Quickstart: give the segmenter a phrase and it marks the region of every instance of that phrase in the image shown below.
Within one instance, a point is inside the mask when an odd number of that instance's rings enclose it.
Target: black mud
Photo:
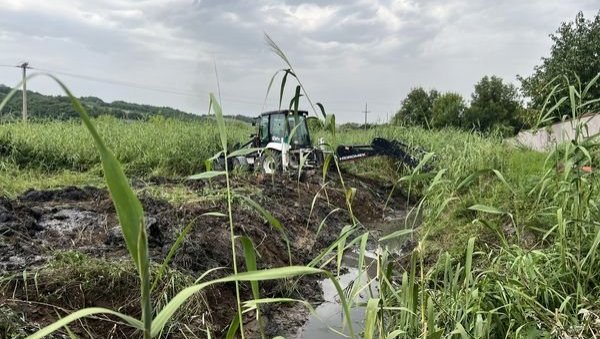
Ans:
[[[0,272],[6,281],[25,270],[32,272],[50,262],[57,252],[73,250],[107,261],[127,261],[128,255],[109,194],[106,190],[90,187],[67,187],[62,189],[49,191],[27,191],[15,200],[0,197]],[[202,216],[206,212],[227,212],[223,181],[201,182],[189,182],[158,178],[154,184],[164,187],[184,184],[199,195],[197,201],[175,205],[144,195],[140,197],[144,208],[149,237],[150,250],[153,261],[161,263],[182,229],[189,224],[193,227],[171,263],[172,268],[196,278],[212,267],[232,267],[228,219]],[[314,234],[322,220],[336,207],[345,207],[345,193],[333,178],[324,190],[318,178],[302,182],[282,177],[235,177],[233,181],[233,190],[250,197],[271,213],[285,228],[291,247],[293,264],[305,265],[320,251],[337,238],[342,228],[351,221],[347,212],[331,214],[317,239]],[[272,268],[289,264],[284,234],[272,227],[258,212],[236,200],[233,206],[235,234],[251,237],[259,255],[258,262],[259,268]],[[353,213],[369,228],[405,207],[406,202],[400,194],[394,195],[385,210],[383,209],[392,187],[350,175],[345,180],[347,186],[358,188],[353,201]],[[16,314],[19,319],[31,320],[40,326],[56,320],[56,313],[51,306],[41,306],[23,302],[24,294],[17,292],[21,285],[0,284],[0,307]],[[217,337],[223,337],[235,311],[235,294],[233,285],[220,285],[206,291],[204,297],[209,309],[211,328]],[[306,321],[309,312],[292,305],[267,306],[263,311],[264,327],[268,335],[291,333]],[[261,296],[301,298],[319,304],[321,293],[317,278],[305,277],[291,287],[281,282],[261,282]],[[75,304],[55,305],[69,310],[73,307],[115,305],[106,301],[114,296],[100,286],[87,286],[98,294],[91,303],[88,299],[83,305]],[[247,320],[246,329],[250,337],[256,337],[258,326],[250,315]],[[244,270],[243,250],[239,247],[237,260],[240,270]],[[106,334],[106,328],[92,328],[91,333],[99,338]],[[249,299],[251,294],[248,286],[242,286],[243,297]],[[229,274],[231,269],[224,269],[207,278]],[[128,336],[132,332],[115,332],[114,338]],[[30,324],[23,331],[28,332],[36,328]],[[3,319],[0,319],[0,337],[2,333]],[[313,208],[313,198],[320,191]]]

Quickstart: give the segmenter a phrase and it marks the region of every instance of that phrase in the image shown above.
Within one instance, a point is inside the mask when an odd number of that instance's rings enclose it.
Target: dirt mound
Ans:
[[[59,190],[43,191],[30,190],[14,200],[0,198],[0,269],[5,276],[27,269],[31,271],[46,264],[57,251],[74,250],[95,258],[106,260],[121,260],[129,258],[108,191],[91,187],[67,187]],[[305,264],[327,245],[337,238],[343,226],[351,222],[348,212],[342,211],[330,215],[318,237],[314,236],[318,226],[333,209],[345,206],[346,194],[333,177],[324,188],[317,177],[301,182],[285,177],[235,177],[232,184],[234,196],[243,195],[251,198],[272,214],[284,226],[284,233],[274,227],[258,212],[235,197],[233,208],[235,234],[248,236],[253,242],[257,251],[259,269],[288,265],[291,258],[292,264]],[[227,212],[225,183],[222,179],[203,182],[178,182],[156,179],[163,186],[184,184],[201,198],[176,205],[143,194],[140,199],[144,208],[152,260],[160,264],[184,227],[191,225],[191,229],[172,261],[171,267],[195,278],[212,267],[232,267],[231,247],[228,218],[201,216],[207,212]],[[348,177],[346,186],[358,188],[353,204],[354,215],[367,225],[383,219],[384,205],[391,187],[356,177]],[[221,335],[233,317],[235,306],[235,292],[232,285],[221,285],[206,291],[205,295],[216,333]],[[275,282],[261,283],[261,297],[291,296],[318,301],[320,290],[314,279],[305,279],[292,290]],[[245,270],[241,246],[237,250],[239,270]],[[404,206],[403,197],[394,196],[390,206]],[[274,307],[270,312],[267,307],[265,318],[281,312],[281,308]],[[244,285],[242,291],[245,298],[250,298],[249,287]],[[6,302],[10,293],[5,289],[0,305]],[[89,306],[102,306],[99,296]],[[103,290],[105,299],[111,299],[110,291]],[[286,238],[289,242],[292,256],[288,257]],[[54,319],[53,315],[48,319],[39,320],[42,324]],[[19,311],[27,315],[27,308],[18,307]],[[232,272],[223,269],[219,274],[224,275]],[[63,302],[60,306],[70,308]],[[62,300],[53,300],[60,305]],[[104,304],[115,305],[105,300]]]
[[[62,201],[75,201],[90,200],[98,198],[106,197],[106,191],[95,187],[88,186],[81,188],[70,186],[62,189],[41,191],[31,189],[22,194],[18,199],[25,202],[39,202]]]

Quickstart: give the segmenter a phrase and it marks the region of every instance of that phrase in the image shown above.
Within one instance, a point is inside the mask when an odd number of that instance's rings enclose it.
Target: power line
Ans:
[[[111,79],[79,74],[68,72],[54,70],[50,70],[38,68],[33,68],[39,71],[53,74],[57,74],[70,77],[77,78],[90,81],[107,83],[121,86],[152,91],[167,93],[172,94],[188,96],[197,96],[199,95],[190,92],[186,92],[165,88],[150,86],[145,85],[132,82]]]
[[[28,68],[47,73],[60,75],[90,81],[110,84],[120,86],[175,95],[198,98],[205,98],[197,92],[192,92],[169,88],[149,85],[126,81],[100,77],[70,72],[33,67],[28,67]],[[227,102],[231,102],[255,105],[262,105],[263,101],[254,101],[253,99],[234,96],[229,97],[225,94],[222,99]],[[351,106],[356,103],[352,101],[323,101],[328,106],[346,107],[350,110]],[[0,64],[0,67],[20,68],[20,65],[16,65]],[[380,106],[389,105],[392,103],[376,102],[374,106]],[[200,93],[205,92],[207,95],[210,91],[203,88]]]
[[[204,97],[197,93],[181,91],[163,87],[149,86],[137,83],[127,81],[117,80],[86,75],[69,72],[39,68],[30,68],[43,72],[77,78],[84,80],[105,83],[126,87],[127,87],[170,94],[200,98]],[[235,97],[231,97],[229,98],[225,98],[226,101],[251,104],[259,105],[261,103],[257,101],[253,101]],[[202,91],[208,94],[210,91],[203,89]]]

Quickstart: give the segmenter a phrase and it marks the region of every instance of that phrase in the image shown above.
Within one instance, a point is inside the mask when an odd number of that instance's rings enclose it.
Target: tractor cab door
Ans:
[[[288,129],[286,115],[285,113],[279,113],[270,115],[269,134],[269,142],[281,142],[284,138],[288,136]]]
[[[270,142],[269,123],[269,117],[268,115],[264,115],[260,117],[259,128],[259,133],[260,147],[264,147]]]
[[[295,148],[311,147],[311,143],[308,130],[305,116],[300,114],[296,116],[292,115],[288,115],[288,121],[290,132],[295,129],[295,131],[291,138],[290,144]]]

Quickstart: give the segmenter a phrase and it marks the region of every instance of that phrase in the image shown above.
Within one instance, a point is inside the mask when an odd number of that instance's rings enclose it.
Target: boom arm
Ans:
[[[396,140],[389,140],[382,138],[375,138],[370,145],[341,145],[336,148],[336,153],[340,162],[350,161],[377,156],[388,156],[397,160],[414,169],[419,164],[420,160],[409,153],[411,149],[405,144]]]

